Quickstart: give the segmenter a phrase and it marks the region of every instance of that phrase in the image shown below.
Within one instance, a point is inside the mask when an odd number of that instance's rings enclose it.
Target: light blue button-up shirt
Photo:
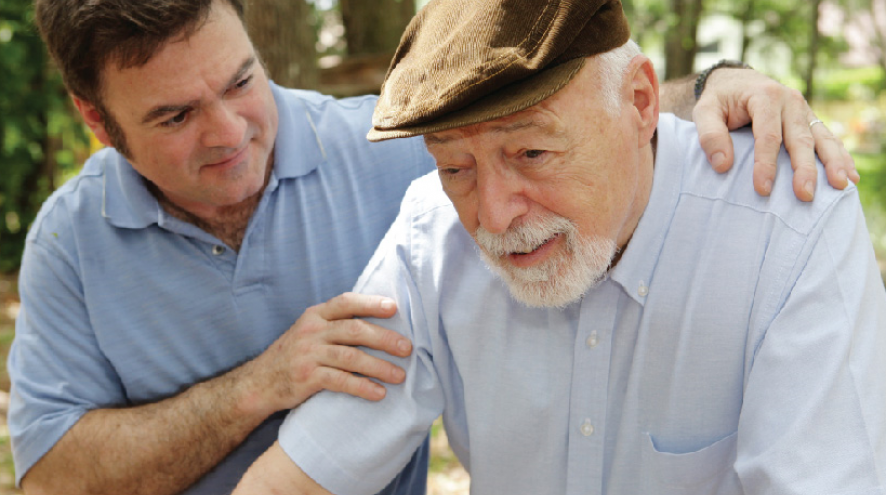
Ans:
[[[357,284],[359,292],[388,294],[398,300],[399,314],[386,324],[415,340],[415,355],[402,361],[408,380],[377,404],[325,391],[292,413],[281,428],[281,443],[287,454],[317,481],[338,495],[372,493],[404,464],[435,418],[442,412],[450,444],[471,475],[473,494],[883,494],[886,477],[886,297],[855,190],[833,191],[821,176],[814,203],[801,203],[793,196],[787,154],[781,153],[775,190],[770,198],[758,197],[751,187],[753,144],[750,130],[735,132],[736,167],[720,176],[709,168],[692,125],[662,114],[651,199],[619,263],[599,285],[567,309],[531,309],[514,302],[503,283],[485,268],[434,174],[417,181],[408,193],[398,218]]]
[[[126,160],[110,148],[89,159],[80,175],[67,183],[47,201],[30,231],[20,277],[21,310],[9,362],[12,390],[9,424],[18,479],[89,409],[143,404],[174,395],[189,386],[222,373],[259,354],[294,323],[306,308],[350,289],[396,215],[399,203],[410,181],[434,168],[420,139],[371,144],[365,140],[375,102],[374,96],[339,101],[311,92],[286,90],[272,85],[279,115],[279,128],[275,146],[275,166],[262,200],[252,216],[239,253],[212,236],[165,213]],[[284,412],[268,420],[211,473],[185,493],[215,495],[230,492],[248,466],[274,442]],[[414,482],[423,485],[425,467],[419,458]]]

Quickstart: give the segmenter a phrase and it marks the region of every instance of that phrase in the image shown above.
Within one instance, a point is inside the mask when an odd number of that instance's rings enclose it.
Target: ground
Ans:
[[[22,492],[14,488],[14,471],[10,449],[9,436],[6,421],[6,416],[8,405],[9,378],[4,364],[0,368],[0,495],[18,494]],[[19,303],[16,288],[16,279],[14,275],[0,275],[0,358],[5,364],[9,347],[14,335],[14,320],[18,312]]]

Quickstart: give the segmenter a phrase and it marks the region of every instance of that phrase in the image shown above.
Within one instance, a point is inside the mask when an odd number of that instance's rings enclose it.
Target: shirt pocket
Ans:
[[[679,454],[660,451],[656,448],[651,434],[645,432],[645,439],[640,440],[644,443],[642,450],[642,462],[643,470],[641,474],[643,489],[642,493],[653,493],[660,495],[690,494],[695,495],[721,495],[742,493],[740,482],[733,468],[736,457],[736,433],[731,434],[697,451]]]

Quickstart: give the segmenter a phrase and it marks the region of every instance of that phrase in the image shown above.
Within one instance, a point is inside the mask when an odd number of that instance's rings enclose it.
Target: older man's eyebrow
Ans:
[[[141,124],[147,124],[170,114],[177,114],[195,107],[200,103],[196,99],[179,104],[159,105],[154,107],[147,112],[141,121]],[[246,60],[241,65],[237,71],[229,80],[224,88],[224,92],[238,83],[244,76],[254,66],[257,61],[256,55],[252,55]]]
[[[555,137],[564,137],[565,131],[562,127],[549,122],[545,122],[533,119],[506,123],[497,125],[492,125],[488,130],[495,133],[510,133],[525,129],[533,128],[538,129],[547,135]],[[460,138],[462,136],[450,135],[441,136],[432,134],[426,134],[424,138],[426,146],[438,145],[447,143]]]
[[[491,126],[490,131],[497,133],[509,133],[527,129],[537,129],[550,136],[559,137],[564,135],[564,129],[560,126],[558,126],[551,122],[540,121],[535,119],[531,119],[512,122]]]

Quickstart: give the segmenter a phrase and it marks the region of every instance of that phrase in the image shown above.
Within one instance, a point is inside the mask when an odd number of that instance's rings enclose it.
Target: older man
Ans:
[[[753,137],[746,131],[735,133],[737,172],[720,176],[705,166],[694,125],[659,113],[658,83],[650,61],[630,42],[619,2],[600,0],[557,5],[553,2],[443,0],[429,5],[405,35],[374,115],[373,140],[423,135],[439,174],[414,182],[394,224],[357,284],[357,290],[395,297],[400,312],[387,324],[413,340],[415,353],[399,363],[408,370],[405,384],[390,387],[386,400],[374,403],[325,392],[295,410],[282,427],[279,443],[255,463],[235,493],[305,493],[370,494],[395,475],[441,412],[452,447],[472,476],[472,494],[614,494],[881,494],[886,471],[886,299],[855,190],[820,190],[813,204],[759,197],[741,186],[751,175]],[[774,186],[787,191],[789,174],[781,173]]]

